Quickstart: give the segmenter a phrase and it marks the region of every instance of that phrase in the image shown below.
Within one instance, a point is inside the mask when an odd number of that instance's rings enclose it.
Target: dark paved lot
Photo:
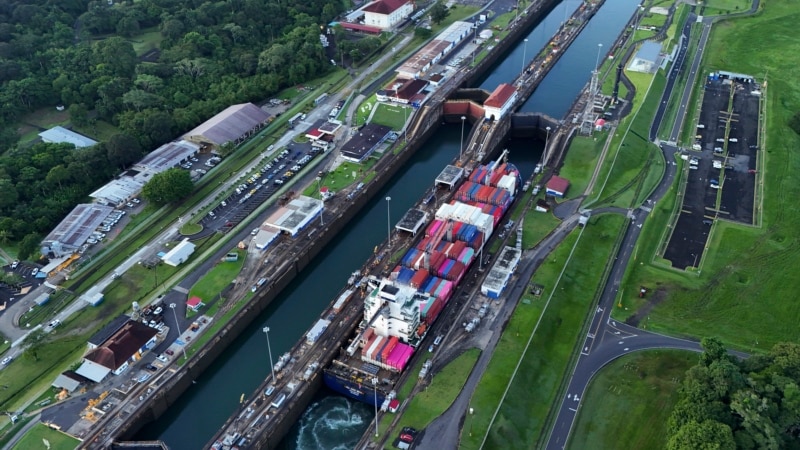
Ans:
[[[719,80],[707,80],[696,132],[695,145],[690,153],[689,157],[696,160],[695,169],[690,168],[685,189],[682,209],[664,256],[675,268],[697,267],[705,249],[711,222],[717,219],[731,220],[747,224],[753,224],[755,180],[759,102],[759,97],[751,93],[755,88],[752,84]],[[726,127],[730,121],[730,128],[726,139]],[[733,110],[729,111],[732,96]],[[722,167],[714,168],[715,161]]]

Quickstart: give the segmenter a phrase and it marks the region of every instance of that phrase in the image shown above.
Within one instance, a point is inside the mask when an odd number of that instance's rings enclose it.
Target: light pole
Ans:
[[[464,129],[466,117],[467,116],[461,116],[462,127],[461,130],[461,140],[459,156],[459,161],[462,159],[463,151]]]
[[[549,134],[551,130],[551,126],[547,126],[546,129],[546,138],[544,150],[544,154],[542,166],[546,165],[547,161],[548,148],[549,140]]]
[[[387,238],[389,242],[391,239],[391,222],[390,209],[390,205],[391,197],[387,195],[386,199],[387,203]]]
[[[470,421],[470,428],[469,435],[472,436],[472,426],[473,420],[474,410],[471,406],[469,409]]]
[[[375,419],[375,437],[379,437],[378,423],[377,400],[377,385],[378,379],[375,377],[372,378],[372,382],[374,389],[374,397]]]
[[[407,128],[408,124],[407,123],[407,106],[403,107],[404,115],[404,127],[403,125],[404,139],[406,144],[408,143]]]
[[[598,46],[598,50],[596,59],[595,70],[596,72],[599,71],[599,60],[602,47],[603,46],[602,43],[599,43]]]
[[[276,384],[276,379],[271,350],[269,335],[270,328],[265,326],[262,330],[266,335],[268,343],[268,349],[270,361],[270,365],[272,374],[272,380],[273,384]]]
[[[175,309],[177,305],[175,303],[171,303],[170,302],[169,307],[173,312],[174,319],[176,324],[176,330],[178,333],[178,337],[180,337],[180,332],[179,325],[176,312]],[[185,344],[181,345],[182,351],[183,349],[184,359],[187,359],[187,356],[185,348]]]
[[[522,63],[522,67],[521,72],[524,72],[525,67],[526,63],[526,53],[528,40],[526,37],[524,40],[523,54]]]

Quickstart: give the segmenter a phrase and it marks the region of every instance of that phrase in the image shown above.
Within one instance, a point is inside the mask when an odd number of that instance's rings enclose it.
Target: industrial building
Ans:
[[[67,143],[72,144],[77,148],[84,148],[93,146],[97,144],[97,141],[60,126],[56,126],[45,131],[38,133],[44,143]]]
[[[278,236],[280,234],[280,230],[271,226],[265,225],[260,227],[256,235],[254,236],[253,241],[257,249],[262,250],[266,249],[270,243],[274,241]]]
[[[663,58],[661,54],[661,43],[653,41],[645,41],[638,50],[628,66],[628,70],[643,73],[654,73],[658,68]]]
[[[114,209],[108,206],[96,204],[78,204],[45,238],[41,244],[41,254],[56,258],[70,255],[78,251],[91,235],[111,213]]]
[[[130,169],[126,171],[118,178],[109,182],[89,195],[100,203],[117,206],[140,194],[145,184],[156,174],[178,166],[199,152],[200,146],[191,142],[181,140],[165,144],[152,151]]]
[[[252,103],[245,103],[230,106],[189,132],[184,135],[183,139],[202,145],[218,147],[229,142],[238,144],[245,140],[259,130],[268,123],[271,116]]]
[[[286,233],[294,237],[307,225],[317,217],[323,211],[323,201],[305,196],[301,196],[289,202],[286,206],[281,207],[266,220],[265,225],[269,226]]]
[[[506,246],[500,254],[496,262],[482,284],[481,289],[482,294],[494,299],[499,298],[512,276],[521,258],[521,250],[515,247],[510,247]]]
[[[175,267],[187,261],[189,257],[195,251],[195,246],[188,238],[184,238],[181,242],[161,257],[165,264]]]
[[[341,155],[344,159],[358,163],[360,163],[368,157],[382,144],[388,139],[392,132],[390,127],[371,123],[366,125],[355,135],[348,140],[341,148]]]
[[[124,373],[132,362],[138,361],[144,353],[153,348],[156,343],[157,330],[153,328],[133,320],[128,320],[112,335],[99,346],[90,351],[85,355],[83,363],[75,373],[96,382],[100,382],[110,373],[117,375]]]

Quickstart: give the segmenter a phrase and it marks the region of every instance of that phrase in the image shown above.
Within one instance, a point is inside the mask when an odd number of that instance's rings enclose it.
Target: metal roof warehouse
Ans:
[[[97,141],[60,126],[56,126],[52,128],[39,133],[39,135],[44,143],[68,143],[72,144],[77,148],[81,148],[90,147],[96,145]]]
[[[41,245],[42,254],[47,255],[52,254],[58,257],[71,254],[78,250],[109,215],[114,209],[108,206],[96,204],[79,204],[51,231],[43,241]]]
[[[365,159],[373,152],[388,138],[391,131],[391,127],[369,123],[360,130],[360,131],[344,144],[341,150],[341,154],[343,158],[357,163],[361,163]]]
[[[323,207],[323,201],[305,196],[300,196],[279,209],[267,219],[266,224],[285,232],[294,236],[316,217],[319,215]]]
[[[184,135],[183,138],[197,143],[219,146],[229,142],[240,143],[268,123],[270,115],[252,103],[232,105]]]
[[[200,148],[197,144],[183,140],[179,140],[165,144],[152,151],[136,164],[135,167],[155,173],[159,173],[175,167],[197,153]]]

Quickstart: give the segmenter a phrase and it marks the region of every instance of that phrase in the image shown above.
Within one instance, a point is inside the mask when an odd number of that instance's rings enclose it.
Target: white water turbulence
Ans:
[[[372,421],[374,415],[373,409],[368,405],[338,396],[327,396],[316,401],[310,405],[284,441],[286,449],[303,450],[349,450],[354,448],[365,429]]]

